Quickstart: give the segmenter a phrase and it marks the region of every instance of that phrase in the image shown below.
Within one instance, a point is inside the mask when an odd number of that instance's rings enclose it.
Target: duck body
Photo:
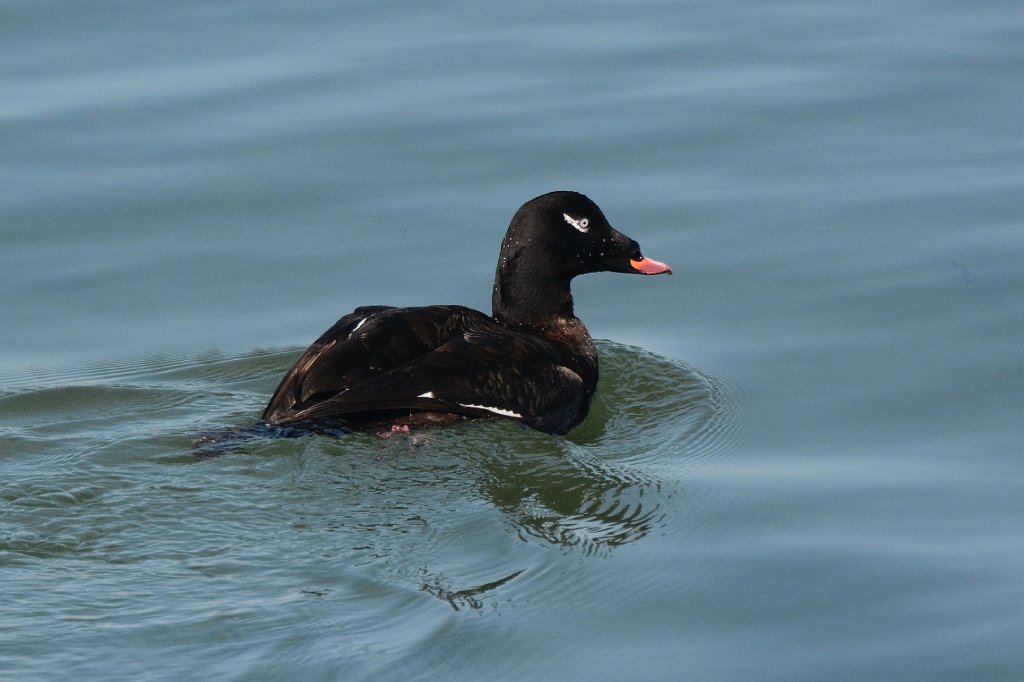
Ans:
[[[553,192],[529,201],[514,215],[500,252],[492,297],[493,315],[456,305],[413,307],[363,306],[342,317],[302,354],[281,382],[262,415],[263,422],[276,425],[334,425],[377,428],[382,424],[431,424],[467,418],[509,417],[546,433],[566,433],[585,419],[598,381],[598,360],[593,340],[583,323],[574,316],[569,283],[575,275],[602,270],[646,274],[672,273],[667,265],[642,257],[637,243],[612,228],[594,203],[576,192]]]
[[[385,422],[420,424],[451,421],[450,417],[511,417],[544,432],[564,433],[580,422],[587,411],[598,379],[597,357],[593,342],[581,323],[548,330],[525,331],[507,328],[479,311],[453,304],[419,307],[370,306],[358,308],[338,321],[303,353],[284,379],[262,418],[275,425],[292,421],[378,424]]]

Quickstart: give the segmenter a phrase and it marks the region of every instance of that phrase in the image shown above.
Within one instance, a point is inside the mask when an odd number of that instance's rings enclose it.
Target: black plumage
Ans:
[[[599,208],[583,194],[553,191],[527,202],[515,213],[501,247],[492,296],[493,316],[455,304],[414,307],[365,306],[341,318],[306,350],[281,381],[261,419],[275,425],[341,425],[351,427],[376,427],[382,423],[413,424],[444,422],[456,419],[500,416],[516,419],[531,427],[549,433],[565,433],[585,419],[598,379],[597,353],[587,329],[574,315],[569,281],[579,274],[602,271],[649,274],[672,273],[667,265],[642,257],[637,243],[610,226]]]

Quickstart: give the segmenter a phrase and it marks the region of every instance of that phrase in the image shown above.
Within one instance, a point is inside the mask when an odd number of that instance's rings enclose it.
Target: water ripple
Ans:
[[[727,452],[736,421],[735,403],[726,383],[692,368],[633,347],[599,341],[603,375],[590,417],[567,437],[551,437],[506,420],[474,422],[384,439],[371,434],[247,439],[226,456],[199,460],[188,450],[195,433],[215,428],[244,429],[252,424],[280,375],[294,359],[295,350],[192,358],[150,358],[138,362],[95,363],[76,371],[8,376],[0,404],[6,423],[0,435],[9,480],[0,491],[5,510],[0,563],[17,566],[27,560],[96,560],[107,566],[142,564],[159,571],[179,570],[210,578],[246,573],[286,555],[298,567],[326,560],[349,568],[345,583],[287,574],[296,569],[278,565],[279,577],[306,597],[339,595],[353,589],[430,595],[455,610],[491,608],[553,581],[572,594],[571,576],[545,567],[550,547],[581,558],[606,557],[662,528],[676,511],[673,500],[690,473]]]

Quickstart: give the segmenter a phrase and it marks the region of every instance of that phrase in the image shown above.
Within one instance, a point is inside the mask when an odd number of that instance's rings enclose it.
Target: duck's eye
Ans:
[[[582,233],[586,233],[589,228],[589,221],[586,217],[577,219],[563,212],[563,217],[567,223]]]

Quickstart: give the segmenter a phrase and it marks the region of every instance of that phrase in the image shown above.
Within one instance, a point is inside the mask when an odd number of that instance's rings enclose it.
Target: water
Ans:
[[[1021,679],[1024,675],[1024,427],[1024,191],[1024,18],[1015,2],[882,4],[718,3],[439,5],[207,3],[0,4],[0,277],[0,678],[475,679]],[[421,436],[255,439],[220,457],[196,458],[189,445],[203,431],[249,426],[300,349],[355,305],[457,303],[488,309],[494,262],[506,223],[522,201],[553,188],[585,191],[649,256],[673,265],[673,278],[590,275],[574,283],[577,311],[599,341],[603,378],[590,419],[564,439],[530,432],[505,421],[460,425]]]

